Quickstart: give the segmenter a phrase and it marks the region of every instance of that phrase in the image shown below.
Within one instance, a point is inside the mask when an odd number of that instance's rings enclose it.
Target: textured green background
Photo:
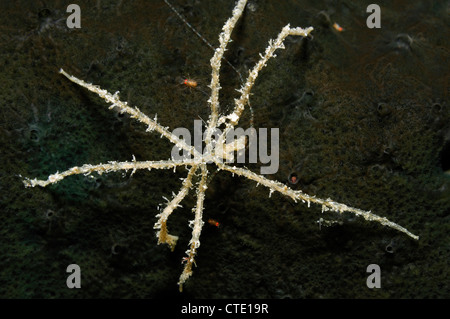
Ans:
[[[45,178],[51,173],[86,163],[94,164],[114,160],[158,160],[170,157],[171,145],[132,120],[107,109],[105,102],[56,73],[60,67],[80,78],[113,92],[120,90],[122,98],[152,117],[156,112],[162,125],[193,128],[193,119],[207,119],[211,51],[175,15],[162,1],[75,1],[82,7],[82,29],[70,30],[65,25],[67,1],[1,1],[0,12],[0,298],[134,298],[177,297],[214,298],[449,298],[450,228],[450,176],[444,172],[450,169],[449,47],[449,1],[377,1],[382,9],[382,29],[366,28],[366,6],[373,1],[251,1],[234,32],[226,57],[243,75],[255,64],[270,38],[274,38],[283,26],[315,26],[313,41],[288,37],[285,49],[260,74],[251,97],[256,127],[280,127],[280,170],[270,178],[285,182],[292,171],[301,179],[295,187],[317,196],[336,200],[387,217],[421,236],[418,243],[395,231],[345,215],[323,214],[317,206],[296,205],[276,193],[269,199],[267,189],[220,171],[209,185],[203,217],[219,220],[221,228],[205,225],[194,273],[181,296],[176,285],[182,269],[180,262],[189,241],[194,197],[189,195],[168,222],[172,233],[181,236],[174,253],[165,246],[157,246],[153,227],[158,204],[178,190],[185,170],[138,172],[131,178],[118,173],[94,177],[74,176],[48,188],[24,189],[20,176]],[[234,0],[173,0],[174,7],[216,47],[218,35],[234,4]],[[221,106],[227,110],[236,96],[240,78],[225,64],[222,74]],[[66,266],[76,262],[82,270],[82,288],[71,290],[66,287]],[[366,266],[375,263],[381,266],[382,289],[366,288]],[[189,90],[178,83],[186,75],[198,80],[199,88]],[[331,227],[318,227],[318,218],[339,221]],[[329,23],[338,22],[346,30],[339,34]],[[249,125],[247,113],[241,126]]]

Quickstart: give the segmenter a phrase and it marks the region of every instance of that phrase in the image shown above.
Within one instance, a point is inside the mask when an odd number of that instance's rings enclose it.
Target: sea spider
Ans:
[[[274,51],[284,48],[283,40],[290,35],[308,37],[313,30],[313,27],[304,28],[291,28],[288,24],[283,28],[275,40],[270,40],[264,54],[260,54],[261,58],[250,71],[244,85],[237,91],[242,95],[235,100],[235,107],[228,115],[220,115],[219,100],[220,81],[219,73],[223,56],[230,39],[233,28],[244,10],[247,0],[239,0],[233,10],[232,17],[227,20],[219,37],[219,47],[215,49],[211,62],[212,72],[210,86],[211,94],[208,100],[211,112],[206,125],[206,133],[203,141],[206,146],[204,152],[200,152],[157,122],[157,118],[151,119],[136,107],[131,107],[119,99],[119,92],[112,94],[105,90],[70,75],[61,69],[60,72],[71,81],[97,94],[111,105],[110,109],[117,108],[120,113],[126,113],[147,126],[146,132],[155,132],[166,138],[178,148],[191,155],[178,160],[144,161],[138,161],[133,157],[132,161],[119,162],[111,161],[105,164],[75,166],[63,172],[50,175],[47,180],[25,179],[24,184],[28,187],[40,186],[44,187],[50,184],[56,183],[71,175],[80,174],[88,175],[95,172],[100,174],[122,170],[132,170],[132,175],[136,170],[145,169],[172,169],[185,166],[188,170],[187,177],[183,180],[181,189],[156,216],[158,220],[153,228],[157,230],[158,244],[163,243],[168,244],[173,251],[179,237],[169,234],[167,226],[167,220],[171,214],[180,204],[194,185],[194,177],[199,171],[200,179],[195,186],[196,190],[196,205],[194,209],[195,217],[188,223],[192,229],[192,235],[184,262],[184,268],[178,283],[181,291],[183,285],[192,274],[192,267],[195,263],[195,257],[200,244],[200,236],[204,223],[202,216],[207,185],[211,167],[245,177],[270,189],[269,197],[273,192],[278,192],[297,201],[305,202],[309,206],[311,202],[321,205],[323,211],[350,212],[367,220],[374,221],[402,232],[415,239],[419,238],[401,226],[375,214],[328,199],[321,199],[307,194],[299,190],[294,190],[280,182],[271,180],[244,167],[239,167],[228,165],[228,161],[234,152],[243,149],[245,143],[242,139],[231,143],[226,143],[226,136],[237,125],[244,110],[249,101],[250,93],[260,70],[264,67],[270,58],[275,57]],[[217,138],[213,138],[214,133],[219,127],[223,127],[221,135]]]

